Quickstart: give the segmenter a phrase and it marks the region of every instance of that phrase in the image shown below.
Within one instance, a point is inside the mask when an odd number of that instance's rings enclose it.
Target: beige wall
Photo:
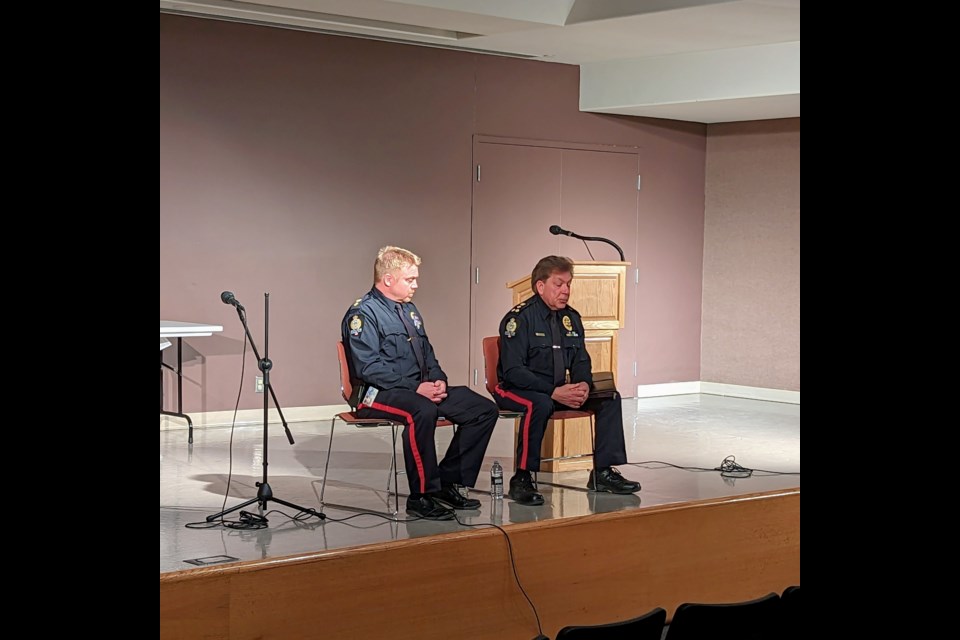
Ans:
[[[703,289],[703,319],[701,379],[705,381],[800,391],[800,119],[770,121],[709,125],[707,135],[705,233]]]

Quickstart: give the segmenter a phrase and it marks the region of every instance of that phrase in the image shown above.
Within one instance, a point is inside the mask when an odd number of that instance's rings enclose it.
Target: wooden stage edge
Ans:
[[[533,638],[537,632],[533,613],[514,581],[503,534],[489,527],[432,536],[160,574],[160,638],[325,638],[334,637],[445,638]],[[788,489],[507,526],[522,584],[537,607],[545,634],[553,638],[564,625],[606,623],[636,617],[660,605],[670,614],[682,602],[733,602],[755,598],[800,583],[800,488]]]

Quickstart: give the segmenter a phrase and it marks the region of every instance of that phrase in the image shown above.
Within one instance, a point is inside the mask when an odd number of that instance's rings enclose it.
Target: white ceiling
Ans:
[[[711,123],[800,116],[800,0],[249,0],[160,0],[160,12],[203,17],[505,55],[581,66],[580,110]]]

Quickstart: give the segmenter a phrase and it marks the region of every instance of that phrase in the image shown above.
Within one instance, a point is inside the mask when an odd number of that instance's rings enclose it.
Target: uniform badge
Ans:
[[[363,324],[362,319],[359,315],[354,315],[351,319],[349,324],[350,334],[353,336],[359,336],[362,331]]]
[[[352,306],[353,307],[359,307],[362,300],[363,299],[356,299],[356,300]]]
[[[514,337],[517,329],[518,325],[516,318],[511,318],[505,326],[505,333],[506,337],[510,338]]]
[[[410,316],[415,325],[416,329],[420,329],[422,325],[422,321],[421,320],[414,311],[410,311]]]
[[[565,329],[569,332],[573,332],[573,325],[571,320],[569,316],[565,315],[562,319],[562,323]]]

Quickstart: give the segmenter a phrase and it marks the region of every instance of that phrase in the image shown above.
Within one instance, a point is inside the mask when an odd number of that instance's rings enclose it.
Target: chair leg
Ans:
[[[331,421],[331,427],[330,436],[328,444],[328,450],[325,464],[322,484],[320,496],[321,509],[324,505],[324,498],[325,488],[332,449],[332,445],[336,416],[334,416]]]
[[[396,467],[396,457],[395,453],[396,443],[396,427],[392,425],[393,451],[391,461],[391,465],[388,471],[386,483],[386,490],[389,496],[391,492],[391,478],[393,481],[393,486],[397,488]]]
[[[321,507],[331,507],[361,513],[377,513],[391,517],[396,521],[399,511],[399,496],[397,491],[393,491],[395,499],[393,511],[389,510],[390,502],[390,479],[388,473],[387,486],[387,497],[385,503],[388,511],[381,511],[342,504],[326,503],[324,499],[326,483],[332,450],[332,446],[336,417],[331,420],[331,429],[320,494],[320,501]],[[394,480],[394,488],[398,486],[398,476],[400,472],[398,468],[396,450],[398,425],[391,423],[393,448],[391,457],[392,463],[391,470]],[[371,486],[367,488],[379,496],[379,491]]]
[[[395,499],[395,515],[399,513],[399,497],[407,497],[408,494],[401,493],[399,490],[399,476],[407,473],[399,469],[399,465],[397,457],[396,448],[399,426],[395,424],[392,428],[393,448],[391,466],[388,472],[387,484],[388,504],[391,494]],[[392,489],[391,486],[391,477],[392,479]]]
[[[591,439],[591,448],[592,452],[591,456],[592,468],[591,474],[594,480],[594,487],[592,488],[588,486],[588,491],[596,491],[596,471],[597,469],[596,464],[595,441],[595,427],[594,416],[590,415]],[[588,485],[589,483],[589,475],[588,477]]]
[[[513,447],[512,451],[514,462],[513,466],[515,474],[517,470],[519,462],[517,452],[519,447],[520,431],[520,426],[521,418],[514,418],[514,428]]]
[[[398,482],[399,474],[396,451],[397,437],[397,431],[398,427],[395,424],[392,428],[392,466],[394,481],[394,493],[395,503],[394,516],[398,515],[399,511],[399,499],[400,495]]]
[[[591,454],[589,454],[591,458],[592,469],[594,477],[596,476],[595,440],[595,426],[594,417],[592,414],[590,417],[591,441]],[[584,492],[590,492],[594,490],[588,486],[587,488],[577,487],[559,483],[543,481],[542,484],[555,487],[569,489]],[[578,458],[588,454],[580,454],[575,456],[567,456],[570,458]],[[534,473],[534,481],[539,484],[536,473]],[[564,458],[551,458],[550,460],[566,459]]]

